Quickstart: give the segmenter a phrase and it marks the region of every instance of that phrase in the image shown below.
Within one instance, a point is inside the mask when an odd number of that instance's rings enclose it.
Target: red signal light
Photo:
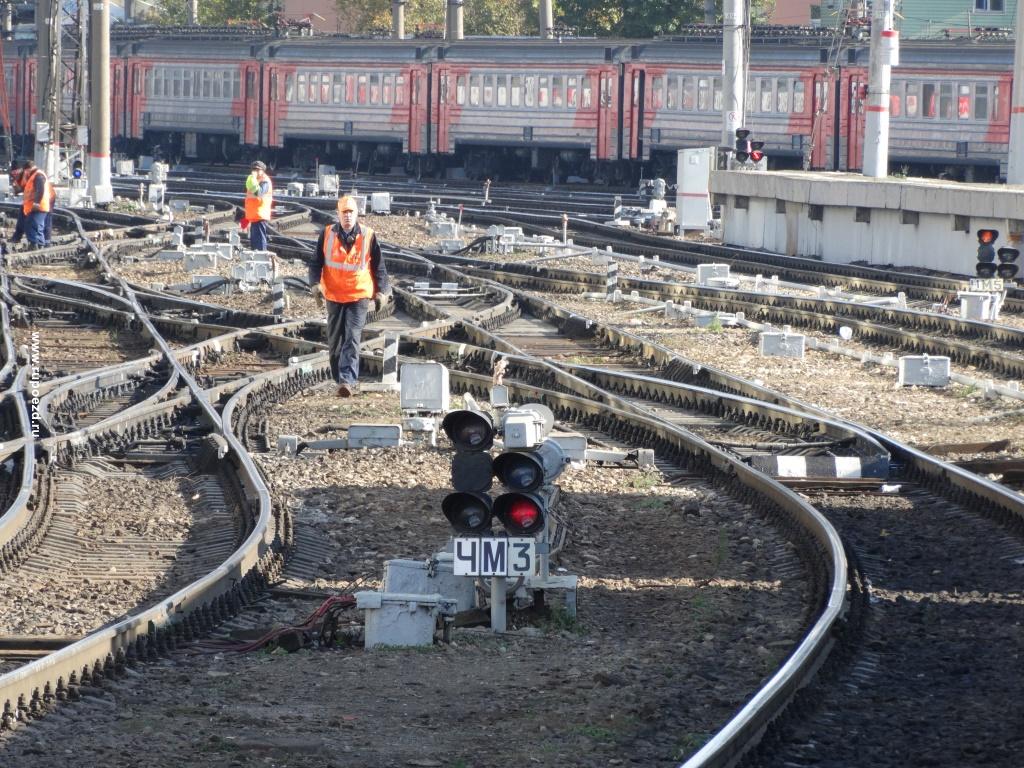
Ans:
[[[998,238],[999,234],[998,230],[990,229],[980,229],[976,231],[979,244],[986,245],[992,245]]]
[[[506,519],[510,522],[517,528],[525,530],[533,528],[536,524],[540,516],[540,511],[534,503],[524,498],[520,498],[513,502],[506,513]]]
[[[496,498],[493,505],[493,513],[502,523],[509,535],[532,535],[543,529],[545,524],[545,508],[548,500],[543,494],[525,493],[513,493],[504,494]]]

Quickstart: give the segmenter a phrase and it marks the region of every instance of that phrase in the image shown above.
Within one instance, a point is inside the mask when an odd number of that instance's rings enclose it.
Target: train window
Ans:
[[[960,84],[958,89],[957,108],[957,118],[962,120],[971,118],[971,86],[968,84]]]
[[[710,111],[711,107],[711,82],[709,78],[703,77],[697,79],[697,109],[700,111]]]
[[[975,10],[979,11],[1000,12],[1004,12],[1004,0],[975,0]]]
[[[757,98],[757,81],[753,78],[748,78],[747,80],[745,104],[747,113],[758,113],[759,102]]]
[[[483,104],[489,107],[494,105],[494,75],[485,75],[483,79]]]
[[[441,73],[438,78],[439,88],[439,103],[444,104],[448,103],[450,97],[449,86],[449,75],[446,73]]]
[[[481,75],[470,75],[469,102],[471,106],[480,106],[481,90]]]
[[[526,76],[524,79],[524,106],[533,107],[536,101],[536,84],[537,78],[534,76]]]
[[[357,77],[357,81],[356,102],[361,105],[366,104],[367,102],[367,74],[359,74]]]
[[[377,74],[371,74],[369,77],[369,104],[380,104],[380,76]]]
[[[581,79],[581,108],[588,109],[592,107],[592,84],[590,76],[583,76]]]
[[[548,107],[550,103],[549,96],[549,78],[546,76],[541,76],[537,78],[537,107]]]
[[[400,74],[395,77],[395,84],[394,105],[404,105],[405,101],[404,95],[405,91],[405,76]]]
[[[257,91],[255,85],[255,71],[249,69],[246,74],[246,96],[250,99],[255,99],[257,96]]]
[[[694,78],[684,76],[682,88],[682,109],[689,112],[695,108],[695,83]]]
[[[277,72],[273,72],[271,76],[271,98],[274,102],[279,100],[279,78]]]
[[[305,103],[308,94],[307,85],[307,75],[303,73],[298,75],[297,80],[297,103]],[[217,89],[217,84],[215,81],[215,92]]]
[[[383,77],[382,94],[382,104],[389,105],[393,102],[394,82],[394,75],[386,75]]]
[[[340,73],[334,73],[332,76],[332,102],[335,104],[341,104],[343,96],[344,75]]]
[[[348,73],[350,74],[346,74],[346,82],[345,103],[350,104],[354,104],[356,100],[356,78],[355,74]]]
[[[331,103],[331,75],[327,73],[321,73],[320,98],[320,103],[325,104]]]
[[[924,83],[922,90],[922,107],[921,112],[923,117],[930,118],[936,117],[937,113],[937,97],[935,84],[929,83]]]
[[[723,108],[723,101],[722,82],[721,78],[717,77],[713,79],[713,105],[712,110],[721,112]]]
[[[285,101],[290,104],[294,99],[294,75],[288,74],[285,79]],[[204,80],[205,78],[205,72],[204,74]]]
[[[522,103],[523,83],[523,78],[520,76],[512,76],[510,82],[510,106],[518,106]]]
[[[989,118],[988,97],[988,85],[984,84],[975,84],[975,90],[974,109],[973,118],[979,120],[986,120]]]
[[[779,78],[776,83],[776,112],[784,114],[788,114],[790,111],[789,86],[789,79]]]
[[[563,81],[563,76],[552,76],[551,99],[551,105],[556,108],[561,108],[564,104]]]
[[[456,83],[456,103],[463,106],[466,102],[466,75],[458,75]]]
[[[223,98],[224,90],[224,73],[221,71],[217,71],[213,73],[213,89],[212,87],[213,98],[218,99]]]
[[[171,70],[171,81],[172,85],[171,94],[172,98],[180,98],[181,96],[182,74],[180,69]]]
[[[940,83],[940,114],[942,119],[947,120],[952,120],[954,116],[953,87],[952,83]]]
[[[905,94],[904,113],[906,117],[911,118],[918,117],[920,112],[920,94],[921,90],[920,83],[909,80],[906,84]]]
[[[793,83],[793,102],[792,111],[797,114],[801,114],[805,112],[805,84],[803,80],[795,80]]]
[[[602,107],[610,107],[612,104],[612,97],[611,93],[612,87],[612,79],[609,75],[600,79],[600,103]]]
[[[310,73],[308,78],[309,80],[308,103],[314,104],[318,102],[320,87],[320,77],[319,73]]]
[[[760,111],[764,113],[768,113],[772,112],[772,80],[769,78],[760,78],[759,86],[760,98]]]
[[[571,76],[567,78],[566,99],[566,106],[570,108],[576,108],[578,105],[578,86],[579,78],[575,76]]]
[[[241,73],[239,70],[235,70],[232,74],[232,99],[238,99],[241,97]]]
[[[905,88],[905,83],[902,81],[892,81],[890,88],[890,117],[897,118],[901,116],[904,99],[903,95]]]
[[[412,104],[417,105],[421,104],[421,94],[422,78],[414,78],[412,81]],[[404,82],[404,77],[399,79]]]
[[[201,74],[202,84],[202,98],[208,98],[211,96],[211,80],[210,73],[204,70]],[[292,98],[292,89],[291,76],[289,76],[286,87],[286,97],[290,102]]]
[[[648,90],[648,100],[647,108],[659,109],[664,106],[663,90],[664,90],[664,76],[653,76],[651,80],[650,88]]]
[[[496,79],[496,102],[497,106],[507,106],[508,102],[508,77],[504,75],[499,75]]]
[[[679,103],[679,77],[675,75],[669,75],[666,81],[666,107],[669,109],[678,109]]]

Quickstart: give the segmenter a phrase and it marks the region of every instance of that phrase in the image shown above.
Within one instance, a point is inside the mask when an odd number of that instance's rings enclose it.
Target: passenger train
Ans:
[[[709,34],[646,41],[495,39],[393,41],[333,37],[200,40],[157,36],[126,40],[122,32],[111,49],[113,148],[133,156],[157,145],[168,160],[237,161],[260,157],[274,164],[309,167],[316,161],[366,171],[403,170],[483,177],[621,182],[670,171],[679,148],[719,144],[722,120],[721,38]],[[1013,46],[1007,41],[952,40],[902,43],[900,65],[893,69],[890,159],[892,170],[981,181],[1004,176],[1008,142]],[[828,32],[807,30],[792,34],[751,35],[746,125],[766,146],[770,167],[857,170],[861,164],[868,69],[868,44],[850,39],[840,47]],[[5,71],[15,144],[27,147],[35,115],[35,53],[30,41],[5,43]]]

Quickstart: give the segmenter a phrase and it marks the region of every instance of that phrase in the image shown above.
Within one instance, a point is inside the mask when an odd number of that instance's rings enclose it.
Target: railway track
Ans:
[[[593,580],[594,615],[587,655],[600,675],[623,674],[607,665],[631,639],[648,647],[649,663],[630,644],[621,697],[636,715],[585,733],[571,728],[573,720],[607,712],[603,681],[593,694],[570,691],[583,708],[572,711],[546,688],[533,689],[536,710],[484,724],[496,746],[514,756],[525,728],[534,735],[529,748],[546,764],[603,764],[628,757],[652,764],[727,765],[743,754],[751,766],[853,757],[843,734],[887,729],[905,739],[887,753],[872,745],[873,764],[905,765],[919,739],[936,738],[935,759],[960,745],[961,764],[1010,764],[1012,733],[991,746],[982,727],[1000,712],[1001,699],[977,696],[974,716],[948,730],[949,705],[975,678],[1009,694],[1021,682],[996,663],[1015,654],[1012,633],[992,628],[992,647],[976,664],[923,692],[920,675],[945,673],[944,649],[965,648],[964,631],[985,621],[1019,623],[1020,595],[1006,589],[1023,554],[1022,501],[1006,488],[765,387],[683,359],[665,348],[522,291],[531,275],[437,263],[408,253],[394,253],[397,307],[374,318],[363,361],[369,374],[380,370],[384,331],[402,333],[402,356],[446,362],[455,392],[486,396],[496,355],[508,359],[507,382],[515,400],[541,400],[568,426],[610,446],[655,447],[665,488],[686,487],[700,498],[698,513],[723,526],[742,519],[749,535],[727,542],[737,555],[735,578],[782,579],[787,619],[774,624],[781,653],[765,666],[715,671],[728,690],[697,684],[697,700],[713,702],[704,717],[687,718],[678,702],[694,699],[694,676],[644,682],[655,666],[679,663],[678,640],[696,614],[691,579],[707,577],[715,543],[691,566],[679,557],[689,507],[668,499],[646,508],[644,499],[594,493],[606,481],[599,471],[582,477],[569,508],[579,519],[565,563]],[[26,371],[12,381],[10,427],[15,447],[8,473],[10,505],[0,524],[7,559],[25,563],[25,578],[52,572],[77,526],[96,522],[81,500],[103,497],[90,483],[106,483],[122,502],[136,475],[158,482],[180,482],[223,517],[160,593],[107,608],[110,622],[84,638],[11,629],[5,646],[17,668],[0,676],[5,728],[36,720],[58,700],[77,697],[137,658],[150,658],[211,632],[222,641],[261,624],[244,606],[281,574],[295,588],[327,572],[364,580],[379,572],[381,548],[446,536],[442,520],[374,526],[375,516],[401,504],[425,509],[436,502],[436,450],[339,458],[347,484],[319,491],[309,488],[308,466],[332,468],[328,457],[294,465],[268,451],[290,402],[295,420],[308,417],[325,380],[321,324],[259,322],[266,317],[131,286],[116,276],[113,244],[98,251],[105,288],[23,279],[3,286],[27,320],[58,312],[69,325],[88,317],[122,321],[147,339],[127,357],[56,375],[41,385],[49,414],[45,436],[34,437],[25,403]],[[797,493],[748,465],[757,458],[789,455],[846,458],[885,466],[886,476],[859,488],[856,496],[834,494],[838,481],[805,482]],[[523,650],[514,660],[468,636],[462,658],[478,671],[514,670],[524,680],[550,669],[550,653],[570,665],[552,680],[569,686],[581,646],[563,637],[539,655]],[[162,572],[169,546],[125,536],[76,565],[85,580],[116,581],[108,569],[117,560],[139,562],[138,581]],[[356,738],[359,758],[369,762],[404,754],[409,708],[362,699],[356,692],[350,705],[369,708],[387,746],[374,750]],[[409,476],[428,486],[376,497],[357,482],[364,461],[385,461],[391,478]],[[757,651],[739,616],[769,609],[757,602],[721,605],[736,631],[723,628],[730,647]],[[428,686],[447,675],[477,704],[480,683],[452,673],[441,659],[426,658],[414,665]],[[661,579],[661,592],[628,597],[605,580],[610,567],[631,580]],[[432,297],[414,286],[422,278],[459,283],[457,293]],[[350,511],[346,536],[322,512],[332,499]],[[880,705],[871,714],[842,692],[860,690]],[[246,449],[254,451],[275,488],[266,489]],[[356,680],[378,661],[349,659]],[[630,616],[644,616],[651,629],[621,630]],[[249,575],[229,588],[221,579],[238,568]],[[56,470],[36,472],[38,451]],[[470,710],[454,710],[455,722],[472,722]],[[438,712],[417,707],[414,719]],[[291,567],[284,559],[299,546]]]

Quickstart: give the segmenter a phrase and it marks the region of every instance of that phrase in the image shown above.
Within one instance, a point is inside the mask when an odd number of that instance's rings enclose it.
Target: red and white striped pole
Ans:
[[[873,7],[868,87],[863,158],[863,175],[878,178],[887,177],[888,171],[891,67],[898,64],[898,33],[893,28],[893,0],[875,0]]]
[[[1024,184],[1024,14],[1021,9],[1022,4],[1018,3],[1016,26],[1015,52],[1013,70],[1013,80],[1009,140],[1007,184]]]

